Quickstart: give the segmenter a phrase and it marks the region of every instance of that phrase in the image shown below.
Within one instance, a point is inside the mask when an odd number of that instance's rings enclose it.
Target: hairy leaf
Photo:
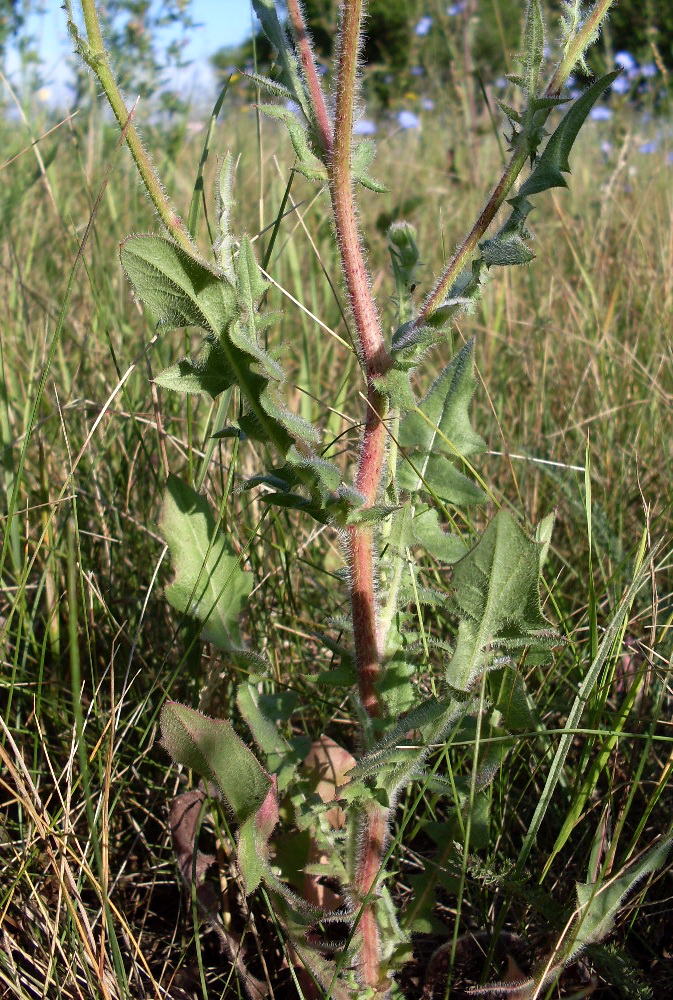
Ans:
[[[376,193],[384,193],[388,190],[385,185],[374,179],[371,175],[369,171],[375,157],[376,151],[376,143],[372,140],[363,139],[354,148],[352,156],[352,173],[354,181],[358,182],[368,189]]]
[[[663,866],[666,861],[673,843],[673,837],[669,837],[663,839],[637,861],[630,865],[621,877],[608,880],[601,884],[589,883],[577,884],[578,912],[571,940],[569,961],[588,945],[600,941],[611,931],[615,917],[626,895],[644,878]]]
[[[274,0],[252,0],[253,8],[265,34],[278,53],[277,59],[281,72],[281,82],[291,95],[293,100],[300,106],[307,121],[311,121],[310,106],[298,69],[297,62],[284,29],[281,25],[277,15]]]
[[[264,803],[272,782],[252,752],[248,749],[227,720],[209,718],[195,710],[174,702],[167,702],[162,709],[161,718],[162,743],[175,762],[191,769],[215,784],[225,803],[238,823],[242,824],[255,815]]]
[[[439,376],[421,403],[400,422],[399,443],[406,457],[401,458],[398,467],[398,486],[411,492],[426,490],[451,503],[479,503],[484,498],[481,490],[454,467],[453,462],[483,449],[484,444],[480,436],[473,431],[469,419],[468,409],[475,387],[473,368],[473,341],[469,341]]]
[[[128,237],[120,246],[121,263],[138,296],[154,313],[160,326],[169,329],[191,326],[200,327],[211,333],[220,334],[238,312],[236,290],[230,281],[184,250],[173,241],[163,236],[142,235]]]
[[[313,151],[306,127],[292,110],[274,105],[262,105],[260,110],[268,116],[283,121],[288,129],[288,133],[298,161],[294,168],[311,180],[327,182],[327,170],[319,158]]]
[[[173,582],[166,587],[166,597],[178,611],[194,616],[203,624],[201,636],[223,650],[234,649],[241,645],[238,617],[252,589],[253,576],[241,569],[239,559],[224,534],[217,528],[206,498],[174,476],[169,476],[160,521],[161,532],[169,547],[175,575]]]
[[[232,208],[234,204],[233,193],[233,173],[234,159],[231,153],[227,152],[223,159],[219,174],[216,192],[216,214],[218,235],[213,245],[213,249],[219,261],[221,267],[228,280],[233,283],[235,279],[233,259],[233,238],[230,229],[230,217]]]
[[[525,64],[525,90],[531,96],[536,94],[539,76],[544,54],[544,24],[540,0],[528,0],[525,15],[523,41],[523,52],[522,57]]]
[[[239,826],[237,858],[247,894],[255,890],[266,875],[268,868],[268,841],[278,820],[277,791],[275,781],[263,769],[254,755],[244,744],[227,720],[209,718],[190,708],[173,702],[167,702],[161,713],[162,742],[174,761],[192,769],[214,783]]]
[[[205,340],[202,348],[196,358],[186,357],[156,375],[154,381],[163,388],[173,391],[191,394],[210,395],[213,399],[235,383],[235,375],[228,365],[226,356],[218,339],[210,334]]]
[[[170,328],[188,325],[199,326],[219,339],[218,349],[214,350],[211,343],[195,362],[186,359],[160,375],[164,383],[188,391],[208,392],[234,384],[238,386],[249,408],[240,421],[240,426],[249,437],[272,444],[285,456],[295,437],[315,442],[320,436],[310,424],[290,412],[274,390],[274,384],[282,382],[283,370],[273,356],[258,345],[251,309],[264,286],[249,241],[244,240],[236,270],[239,287],[234,287],[229,280],[186,252],[171,240],[160,236],[134,236],[123,242],[121,250],[122,264],[138,295],[156,314],[160,325]]]
[[[557,637],[542,614],[540,606],[539,585],[542,560],[546,550],[543,543],[530,540],[511,515],[501,510],[489,525],[480,540],[468,555],[455,564],[452,583],[454,600],[460,619],[456,650],[447,668],[446,679],[454,689],[468,691],[482,672],[503,665],[509,653],[530,645],[538,653],[545,652]]]
[[[437,511],[428,507],[421,507],[415,512],[411,525],[413,543],[423,546],[430,555],[441,562],[452,564],[457,562],[467,554],[467,544],[460,536],[447,533],[439,522],[439,515]]]

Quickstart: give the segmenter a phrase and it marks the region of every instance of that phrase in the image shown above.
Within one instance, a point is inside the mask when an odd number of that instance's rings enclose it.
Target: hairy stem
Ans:
[[[385,459],[387,431],[384,421],[388,411],[388,400],[376,387],[376,379],[390,369],[391,359],[386,348],[372,295],[357,223],[351,168],[353,121],[363,0],[343,0],[341,9],[334,135],[329,162],[330,190],[340,255],[356,330],[358,352],[367,382],[367,406],[355,484],[365,497],[365,506],[376,503]],[[373,528],[355,524],[348,529],[347,548],[351,608],[360,698],[370,719],[381,714],[381,705],[375,682],[380,678],[382,656],[375,585],[376,543]],[[376,912],[375,885],[381,867],[390,811],[377,804],[365,813],[355,861],[354,890],[362,901],[372,894],[363,909],[358,930],[360,943],[358,965],[362,985],[381,993],[387,992],[389,984],[380,967],[380,932]]]
[[[165,227],[176,242],[193,255],[195,247],[184,224],[166,194],[131,118],[132,112],[128,111],[109,62],[103,39],[95,0],[80,0],[86,32],[86,40],[82,39],[76,27],[69,2],[67,6],[70,32],[83,59],[96,75],[103,89],[120,128],[125,131],[126,140],[143,183]]]
[[[432,312],[436,310],[446,298],[453,283],[464,267],[504,202],[526,161],[528,153],[522,142],[515,149],[499,181],[470,232],[458,249],[447,267],[428,296],[413,326],[420,326],[424,324]]]
[[[310,38],[307,33],[305,22],[299,0],[287,0],[287,8],[293,36],[297,47],[305,79],[310,95],[314,113],[324,152],[329,155],[332,149],[333,137],[332,127],[317,70]]]
[[[345,0],[341,9],[341,29],[339,38],[335,125],[332,151],[329,161],[330,190],[340,255],[356,330],[358,350],[368,384],[367,409],[355,485],[365,495],[367,507],[376,502],[385,456],[387,399],[376,389],[375,379],[389,368],[391,361],[385,346],[363,256],[355,209],[351,168],[353,119],[362,0]],[[380,652],[377,634],[377,611],[375,591],[375,549],[372,529],[357,524],[349,529],[347,551],[350,575],[350,595],[354,629],[355,656],[362,702],[371,718],[380,714],[379,700],[374,684],[380,672]]]
[[[329,166],[330,190],[342,264],[357,332],[358,344],[368,382],[378,374],[384,374],[390,365],[370,287],[368,275],[363,256],[355,208],[351,167],[353,119],[362,8],[362,0],[343,0],[341,11],[341,29],[339,38],[334,141]]]
[[[376,884],[386,845],[389,823],[389,810],[376,803],[371,803],[364,815],[360,837],[359,854],[355,876],[355,890],[359,901],[376,896]],[[363,909],[358,926],[361,944],[358,968],[359,976],[363,985],[374,988],[379,994],[387,994],[391,984],[387,977],[380,967],[380,936],[375,903],[370,901]]]
[[[609,11],[615,0],[598,0],[577,31],[568,42],[565,47],[564,56],[555,71],[546,91],[546,96],[557,96],[573,70],[578,61],[583,55]]]
[[[431,314],[440,306],[447,296],[453,283],[466,265],[512,188],[528,157],[528,153],[523,136],[514,147],[510,159],[479,217],[430,293],[414,323],[416,327],[423,325]],[[615,0],[597,0],[596,5],[573,37],[568,42],[563,58],[557,67],[545,92],[546,97],[557,96]]]

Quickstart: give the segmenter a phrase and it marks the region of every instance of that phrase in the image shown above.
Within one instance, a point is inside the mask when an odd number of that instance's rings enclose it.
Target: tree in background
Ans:
[[[169,73],[186,65],[182,55],[187,39],[187,34],[196,27],[191,15],[192,0],[161,0],[157,3],[150,0],[108,0],[105,7],[105,22],[107,43],[113,54],[116,71],[123,87],[127,90],[141,92],[145,98],[154,96],[167,82]]]
[[[469,52],[469,68],[485,78],[501,75],[511,69],[511,58],[518,50],[522,0],[459,0],[453,3],[406,0],[370,0],[367,17],[367,37],[362,54],[366,89],[385,106],[415,84],[415,77],[427,71],[438,85],[450,85],[455,76],[464,80],[465,60]],[[639,62],[648,62],[655,58],[653,43],[664,65],[673,69],[673,2],[667,0],[620,0],[602,39],[592,52],[591,69],[602,72],[616,51],[630,51]],[[338,0],[304,0],[303,7],[318,55],[330,69],[335,42],[334,29]],[[273,60],[272,48],[260,30],[254,39],[250,38],[237,50],[222,48],[212,56],[211,63],[218,76],[224,77],[235,67],[250,65],[256,56],[259,67],[268,66]],[[550,24],[562,14],[563,0],[549,0],[545,4]]]
[[[630,53],[641,63],[660,61],[667,70],[673,70],[673,3],[669,0],[621,0],[615,7],[609,23],[606,27],[606,38],[609,42],[613,52],[626,51]]]
[[[17,36],[21,31],[24,25],[27,14],[27,4],[18,0],[0,0],[0,57],[4,60],[8,44],[12,38]]]
[[[35,46],[35,42],[28,27],[28,17],[36,8],[35,0],[0,0],[0,64],[4,69],[8,50],[13,46],[16,50],[21,68],[22,82],[31,90],[36,90],[41,84],[39,54]],[[6,93],[1,100],[6,100]]]

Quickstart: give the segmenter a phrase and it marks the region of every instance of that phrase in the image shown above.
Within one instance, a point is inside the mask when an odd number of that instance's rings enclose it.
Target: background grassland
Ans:
[[[118,263],[117,244],[127,233],[158,229],[126,155],[98,113],[74,118],[30,150],[28,129],[6,122],[1,126],[6,165],[2,171],[0,305],[0,426],[3,446],[4,532],[1,588],[0,996],[145,996],[169,985],[177,969],[220,997],[227,974],[207,950],[199,973],[190,915],[184,913],[169,844],[166,804],[179,780],[156,742],[158,708],[167,694],[197,705],[205,686],[210,709],[230,710],[229,665],[196,641],[196,631],[173,614],[161,596],[168,569],[156,523],[165,476],[170,468],[217,496],[232,487],[223,517],[257,582],[243,625],[251,648],[267,648],[279,688],[295,695],[308,732],[328,731],[349,743],[351,711],[344,694],[315,681],[332,662],[313,636],[342,608],[341,551],[334,535],[235,490],[241,479],[259,469],[253,446],[209,437],[236,413],[236,400],[187,402],[155,389],[148,379],[189,345],[190,335],[159,338],[131,296]],[[555,508],[557,519],[547,574],[546,613],[569,639],[551,668],[527,667],[537,731],[518,738],[491,789],[491,811],[480,827],[459,916],[466,931],[490,927],[504,900],[511,931],[531,943],[527,961],[550,928],[559,932],[574,904],[574,885],[605,861],[615,871],[669,828],[672,807],[671,569],[673,392],[673,168],[663,154],[637,156],[638,121],[625,115],[607,156],[599,148],[605,126],[590,124],[574,152],[571,191],[559,191],[533,215],[538,261],[493,275],[482,302],[432,362],[436,370],[465,338],[476,336],[480,385],[473,416],[491,451],[477,463],[496,505],[507,504],[531,524]],[[271,299],[284,313],[268,340],[288,346],[291,406],[323,422],[325,447],[351,465],[362,406],[324,194],[297,177],[270,255]],[[389,220],[405,217],[416,226],[424,263],[418,297],[471,224],[497,171],[499,150],[485,123],[460,139],[463,123],[437,112],[418,132],[391,131],[380,140],[375,174],[390,187],[387,196],[362,195],[361,211],[376,298],[392,324],[394,312],[384,233]],[[592,955],[606,996],[646,996],[649,982],[661,997],[673,990],[670,923],[673,882],[668,868],[647,893],[633,897],[616,932],[619,949]],[[254,112],[226,105],[213,150],[239,150],[238,217],[252,235],[274,223],[293,163],[286,139],[266,121],[258,143]],[[651,554],[649,582],[638,591],[593,694],[521,883],[508,879],[573,697],[608,624],[630,583],[643,534]],[[148,129],[145,136],[175,202],[187,213],[204,136]],[[429,792],[417,808],[411,844],[399,857],[398,893],[409,893],[424,858],[437,858],[426,825],[441,816],[441,802]],[[457,747],[440,764],[458,774],[471,767],[471,747]],[[452,926],[457,905],[446,878],[438,913]],[[426,617],[426,633],[451,639],[452,622]],[[206,167],[205,198],[210,211],[213,156]],[[268,251],[269,228],[258,241]]]

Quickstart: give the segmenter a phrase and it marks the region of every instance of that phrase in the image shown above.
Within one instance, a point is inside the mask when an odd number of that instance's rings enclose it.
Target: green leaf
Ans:
[[[625,874],[618,878],[602,882],[577,885],[578,907],[575,920],[567,938],[557,948],[548,961],[539,963],[543,971],[518,985],[520,1000],[529,1000],[540,995],[542,990],[560,975],[564,967],[570,964],[586,947],[602,940],[610,933],[620,906],[627,893],[633,889],[638,882],[664,865],[669,853],[673,840],[671,836],[661,839],[658,844],[637,861],[628,867]],[[504,984],[493,983],[488,985],[489,992],[500,992]]]
[[[254,324],[257,315],[256,310],[261,299],[269,286],[269,282],[263,277],[251,242],[249,237],[245,236],[241,239],[236,264],[237,286],[239,301],[245,309],[248,323]]]
[[[232,283],[236,280],[233,262],[233,239],[230,229],[230,215],[234,203],[233,194],[233,175],[234,159],[231,153],[227,152],[224,157],[219,173],[216,194],[216,201],[217,237],[213,245],[213,249],[219,261],[221,267],[228,280]]]
[[[226,356],[218,339],[210,334],[205,340],[201,350],[195,359],[187,357],[160,372],[154,379],[155,383],[168,390],[192,394],[210,395],[214,399],[235,382],[235,376],[228,365]]]
[[[246,893],[251,893],[270,872],[268,861],[268,841],[278,820],[278,804],[275,780],[265,772],[254,755],[243,743],[227,720],[209,718],[194,710],[174,702],[168,702],[163,707],[160,720],[162,733],[162,743],[175,762],[190,768],[215,784],[225,803],[239,825],[237,858]]]
[[[570,172],[569,155],[579,131],[597,100],[618,75],[620,71],[614,71],[605,75],[595,82],[581,95],[572,104],[539,156],[534,169],[520,189],[515,199],[511,199],[510,203],[518,204],[532,195],[554,187],[568,187],[562,172]]]
[[[415,408],[416,400],[411,385],[408,365],[398,366],[394,364],[385,374],[374,378],[376,389],[388,398],[392,407],[406,413]]]
[[[162,374],[162,379],[172,387],[201,392],[222,389],[234,384],[239,387],[249,409],[238,422],[248,436],[272,444],[285,456],[296,436],[310,442],[320,437],[312,426],[290,412],[277,395],[272,384],[282,382],[283,372],[275,358],[258,344],[255,334],[254,301],[263,284],[250,245],[244,241],[242,248],[243,258],[237,268],[237,279],[241,285],[240,293],[223,274],[218,274],[167,238],[158,236],[129,237],[122,246],[121,257],[125,271],[142,300],[156,313],[159,323],[168,328],[189,325],[199,326],[220,340],[216,351],[210,343],[196,362],[185,360]],[[241,321],[241,314],[248,315],[247,323]]]
[[[426,352],[444,339],[442,332],[430,326],[423,325],[415,327],[412,322],[406,322],[396,330],[392,338],[391,347],[391,354],[398,365],[403,365],[409,369],[415,367]]]
[[[500,684],[496,687],[495,702],[495,707],[501,715],[503,727],[509,731],[532,731],[535,727],[536,721],[528,700],[524,681],[519,671],[509,666],[505,666],[501,671]]]
[[[225,536],[217,527],[206,498],[171,474],[168,481],[160,519],[160,530],[169,547],[175,575],[174,581],[166,588],[167,599],[179,611],[197,618],[203,625],[201,636],[223,650],[235,649],[242,644],[237,619],[253,587],[253,575],[240,568],[240,560]]]
[[[398,486],[411,492],[423,490],[432,492],[446,501],[457,504],[483,502],[483,492],[472,482],[454,468],[452,462],[484,449],[484,444],[480,436],[471,429],[468,408],[476,385],[473,372],[473,357],[474,343],[471,339],[438,377],[421,403],[400,422],[398,442],[404,454],[398,465]]]
[[[433,697],[419,704],[390,729],[375,746],[358,761],[357,766],[350,772],[351,778],[361,778],[377,772],[385,764],[409,758],[414,762],[420,761],[427,752],[426,746],[405,748],[400,748],[399,744],[404,742],[408,732],[435,724],[446,717],[448,711],[452,706]]]
[[[480,248],[485,262],[488,267],[497,266],[523,265],[528,263],[535,258],[535,254],[531,251],[519,234],[515,232],[507,232],[496,236],[481,243]]]
[[[258,692],[253,684],[243,683],[237,689],[237,706],[243,718],[250,729],[257,745],[265,756],[267,767],[271,773],[278,774],[278,792],[284,791],[294,776],[299,762],[296,752],[278,730],[274,722],[260,709]]]
[[[541,543],[531,540],[507,511],[500,511],[488,526],[482,537],[472,551],[453,567],[453,597],[460,619],[456,650],[447,668],[446,679],[453,688],[468,692],[482,672],[503,665],[507,658],[506,654],[530,645],[538,653],[545,652],[557,638],[541,611],[539,592],[541,562],[546,549]]]
[[[277,790],[274,783],[269,790],[263,804],[256,814],[241,825],[238,836],[237,851],[237,860],[239,869],[243,878],[246,896],[255,891],[263,880],[276,888],[277,881],[269,865],[269,856],[268,841],[279,819]]]
[[[227,278],[217,273],[188,253],[170,239],[162,236],[141,235],[128,237],[121,245],[120,254],[122,265],[138,296],[154,313],[160,326],[169,329],[191,326],[200,327],[213,334],[220,334],[238,312],[236,290]]]
[[[532,96],[536,95],[539,76],[544,54],[544,24],[540,0],[528,0],[525,16],[523,39],[523,58],[525,65],[525,89],[528,95]]]
[[[511,106],[503,101],[498,99],[497,104],[512,124],[522,124],[522,114]]]
[[[385,704],[388,716],[392,718],[397,718],[404,713],[411,710],[418,699],[418,689],[410,680],[417,672],[417,668],[412,664],[405,661],[402,657],[396,656],[386,662],[385,669],[381,678],[375,685],[377,691]]]
[[[615,918],[625,896],[635,887],[638,882],[664,865],[673,843],[673,836],[664,838],[642,857],[627,868],[625,874],[618,878],[608,880],[601,884],[589,883],[577,885],[578,912],[571,937],[569,952],[564,958],[565,965],[588,945],[600,941],[610,933]]]
[[[312,149],[306,128],[293,111],[274,105],[261,105],[260,110],[267,116],[283,121],[285,124],[298,161],[294,168],[311,180],[326,182],[328,178],[327,171],[322,162]]]
[[[166,702],[161,713],[162,743],[175,762],[191,769],[215,784],[225,803],[238,823],[242,824],[255,815],[264,802],[272,783],[271,777],[266,773],[253,753],[248,749],[227,720],[209,718],[195,710],[174,702]]]
[[[285,31],[281,25],[277,15],[274,0],[252,0],[253,8],[266,36],[278,54],[277,58],[281,73],[281,83],[301,108],[307,121],[311,121],[310,106],[299,72],[296,60]]]
[[[376,145],[373,140],[365,139],[357,143],[353,150],[352,159],[352,174],[354,182],[358,182],[368,189],[376,193],[384,193],[388,190],[385,185],[370,176],[369,170],[375,157],[376,151]]]
[[[438,512],[431,507],[422,507],[416,511],[411,523],[412,543],[420,545],[435,559],[448,564],[454,564],[467,554],[468,547],[466,543],[461,537],[447,533],[440,524]]]

